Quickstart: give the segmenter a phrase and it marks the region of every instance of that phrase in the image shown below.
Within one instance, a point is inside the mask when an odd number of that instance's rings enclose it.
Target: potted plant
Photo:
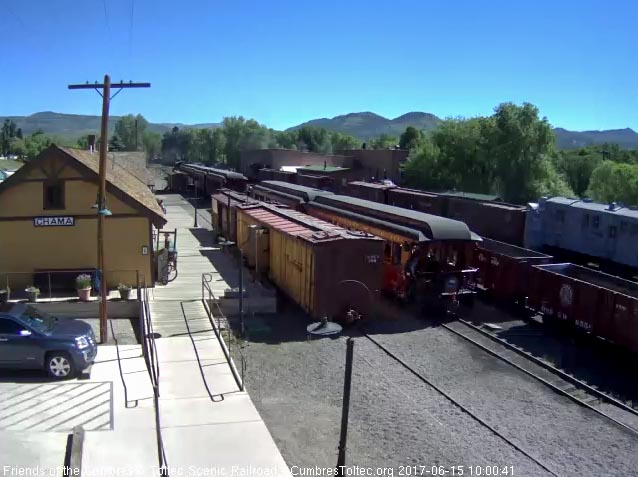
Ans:
[[[39,288],[36,287],[32,285],[25,289],[25,293],[26,292],[28,296],[28,302],[33,303],[37,302],[37,299],[40,292]]]
[[[120,294],[121,299],[124,300],[128,300],[130,297],[130,295],[132,288],[131,286],[123,283],[118,284],[118,290]]]
[[[90,297],[92,280],[91,276],[88,274],[81,274],[76,277],[76,288],[78,292],[79,297],[81,301],[89,301]]]
[[[10,299],[10,289],[8,286],[4,289],[0,289],[0,303],[5,303],[9,301]]]

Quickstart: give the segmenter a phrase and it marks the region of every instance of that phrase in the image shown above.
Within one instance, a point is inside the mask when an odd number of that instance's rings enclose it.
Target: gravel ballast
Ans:
[[[377,332],[374,337],[483,420],[558,475],[635,475],[638,461],[633,451],[638,441],[635,436],[550,390],[444,329],[426,326],[424,322],[415,321],[401,326],[411,331],[388,334],[395,325],[385,325],[384,333]],[[533,476],[552,475],[539,465],[465,413],[380,350],[364,337],[356,340],[347,460],[348,464],[374,468],[393,467],[397,476],[401,465],[427,466],[513,466],[515,475]],[[302,315],[289,312],[263,322],[270,331],[251,338],[243,351],[247,359],[247,389],[289,465],[331,467],[336,464],[345,355],[345,337],[305,341],[305,326],[309,323]]]

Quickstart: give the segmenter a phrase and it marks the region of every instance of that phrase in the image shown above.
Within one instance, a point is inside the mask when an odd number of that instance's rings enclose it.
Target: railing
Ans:
[[[168,468],[161,430],[159,403],[160,391],[160,367],[156,344],[156,336],[153,329],[152,319],[149,306],[149,300],[148,289],[145,283],[141,290],[140,317],[140,335],[142,342],[142,350],[151,382],[153,390],[157,447],[159,468],[161,469],[160,475],[164,476],[168,476]]]
[[[134,405],[129,407],[128,391],[124,377],[121,363],[121,359],[119,349],[119,344],[115,334],[113,324],[113,320],[108,320],[110,325],[111,333],[115,345],[118,364],[119,372],[124,391],[125,404],[125,408],[133,407],[133,408],[138,406],[138,400],[134,400]]]
[[[213,277],[209,272],[202,274],[202,300],[207,313],[219,342],[225,355],[234,377],[240,390],[244,392],[244,377],[246,369],[246,361],[240,346],[235,337],[232,331],[228,320],[223,313],[210,286]],[[239,373],[232,358],[232,350],[234,346],[240,362],[240,370]],[[219,321],[225,321],[229,324],[226,328],[227,332],[227,345],[224,339]],[[218,322],[214,319],[216,313]]]
[[[95,268],[68,268],[70,269],[44,270],[38,269],[26,272],[10,272],[0,271],[0,290],[9,290],[12,297],[23,298],[27,296],[26,287],[35,286],[39,289],[38,301],[52,301],[56,298],[63,298],[77,295],[71,291],[75,290],[75,278],[81,274],[90,274],[92,281],[92,287],[95,294],[99,291],[97,287],[98,275],[100,282],[125,283],[138,288],[138,301],[140,297],[139,293],[141,282],[141,274],[139,269],[121,269],[105,270],[102,277]],[[112,289],[117,288],[113,285]]]

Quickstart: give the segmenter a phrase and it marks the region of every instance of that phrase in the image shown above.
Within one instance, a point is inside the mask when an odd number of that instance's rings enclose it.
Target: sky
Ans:
[[[41,111],[100,115],[100,97],[91,90],[68,91],[67,84],[102,81],[106,73],[114,80],[151,82],[149,90],[124,90],[111,103],[111,114],[141,113],[151,122],[203,123],[220,121],[223,117],[241,115],[280,130],[312,119],[368,110],[392,119],[410,111],[426,111],[442,117],[489,115],[500,102],[532,102],[553,125],[573,130],[638,128],[638,1],[487,0],[318,0],[0,0],[0,25],[4,46],[0,55],[0,116],[30,114]]]

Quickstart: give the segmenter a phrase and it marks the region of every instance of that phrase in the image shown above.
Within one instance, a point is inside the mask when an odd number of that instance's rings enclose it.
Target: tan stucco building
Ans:
[[[93,269],[97,268],[97,209],[92,207],[98,196],[98,154],[82,150],[51,146],[0,185],[0,288],[4,287],[8,276],[11,288],[24,286],[43,281],[40,271]],[[105,218],[105,279],[109,287],[117,287],[119,282],[135,285],[138,275],[149,285],[153,285],[153,227],[160,228],[166,223],[162,210],[147,185],[121,166],[108,161],[107,165],[106,206],[113,214]],[[52,280],[61,275],[52,274]]]

